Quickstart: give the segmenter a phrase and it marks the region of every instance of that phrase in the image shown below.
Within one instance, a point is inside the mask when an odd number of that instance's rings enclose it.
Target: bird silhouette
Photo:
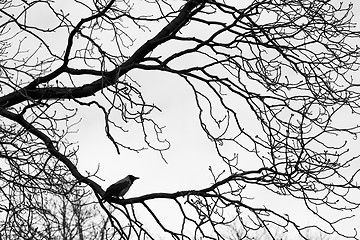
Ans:
[[[106,190],[103,196],[103,200],[109,202],[113,197],[117,198],[119,197],[123,197],[129,189],[135,180],[140,178],[131,175],[129,175],[124,178],[109,186]]]

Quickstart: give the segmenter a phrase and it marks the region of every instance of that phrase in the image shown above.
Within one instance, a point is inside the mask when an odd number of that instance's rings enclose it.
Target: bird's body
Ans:
[[[113,197],[117,198],[118,197],[123,197],[128,190],[136,179],[140,179],[137,177],[132,176],[134,175],[128,175],[128,176],[109,186],[105,192],[103,197],[104,201],[108,201]]]

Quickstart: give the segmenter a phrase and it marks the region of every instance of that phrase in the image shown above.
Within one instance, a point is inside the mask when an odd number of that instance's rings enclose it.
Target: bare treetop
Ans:
[[[0,156],[3,161],[0,170],[0,208],[4,215],[0,234],[9,238],[22,235],[42,237],[49,227],[50,211],[43,200],[51,196],[61,202],[65,199],[77,204],[73,196],[85,197],[90,190],[97,198],[94,206],[104,208],[113,229],[106,234],[101,229],[104,238],[156,238],[147,225],[139,220],[136,209],[143,207],[162,232],[176,239],[215,238],[225,239],[224,234],[234,224],[244,230],[243,239],[250,238],[258,229],[265,229],[269,237],[275,239],[274,226],[283,231],[294,229],[304,240],[309,229],[347,238],[357,238],[356,232],[342,232],[336,224],[352,216],[351,211],[359,208],[359,199],[352,197],[359,193],[359,177],[357,161],[360,153],[355,143],[359,133],[359,60],[360,50],[358,44],[360,33],[352,17],[358,13],[353,4],[322,0],[257,0],[253,1],[201,0],[177,1],[166,0],[54,1],[0,1]],[[162,109],[146,100],[146,91],[135,74],[139,71],[171,74],[190,87],[197,110],[197,123],[208,137],[224,166],[224,173],[219,175],[213,172],[213,181],[207,188],[166,193],[153,193],[129,199],[113,199],[114,210],[101,201],[104,191],[100,186],[96,174],[83,175],[78,167],[78,143],[69,141],[69,134],[76,134],[77,124],[82,117],[80,110],[95,107],[103,115],[98,124],[104,124],[104,133],[119,154],[124,148],[136,151],[148,149],[157,151],[164,160],[163,152],[172,147],[151,113]],[[301,199],[310,213],[319,218],[326,228],[310,223],[304,226],[293,221],[292,216],[264,207],[256,207],[245,194],[244,188],[256,186],[279,195]],[[157,216],[156,211],[147,202],[162,199],[177,206],[182,225],[170,230]],[[118,131],[128,132],[138,139],[139,144],[133,145],[118,135]],[[337,218],[329,219],[323,216],[323,211],[332,211]],[[242,169],[246,161],[256,162],[253,169]],[[153,84],[153,89],[160,88],[155,79],[145,79]],[[241,157],[242,152],[246,152],[250,159]],[[28,231],[19,231],[25,224]]]

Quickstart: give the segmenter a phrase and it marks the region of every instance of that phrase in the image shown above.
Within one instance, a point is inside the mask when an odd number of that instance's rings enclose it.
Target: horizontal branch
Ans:
[[[116,203],[122,205],[124,205],[136,203],[141,203],[147,201],[147,200],[163,198],[168,199],[175,199],[179,197],[192,196],[214,197],[219,197],[219,195],[215,193],[210,192],[214,192],[216,188],[229,182],[236,179],[239,175],[237,174],[233,174],[228,177],[220,181],[215,183],[209,187],[198,190],[188,190],[180,191],[172,193],[154,193],[141,196],[127,199],[112,198],[110,202]]]
[[[18,91],[13,92],[0,98],[0,107],[7,108],[22,102],[28,99],[33,100],[63,99],[67,99],[80,98],[91,96],[100,90],[106,87],[115,83],[117,79],[115,72],[110,72],[105,75],[89,84],[85,84],[79,87],[52,87],[36,88],[32,88],[26,87]],[[125,74],[125,69],[119,72],[122,74]]]

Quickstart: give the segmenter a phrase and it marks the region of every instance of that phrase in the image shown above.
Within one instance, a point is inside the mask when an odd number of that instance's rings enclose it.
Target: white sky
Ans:
[[[145,150],[138,153],[124,149],[118,154],[110,141],[105,136],[101,111],[95,108],[80,110],[84,117],[78,127],[80,132],[73,136],[79,143],[79,169],[85,176],[87,172],[93,173],[99,168],[97,175],[105,181],[95,179],[104,189],[111,184],[129,174],[141,177],[134,184],[125,197],[132,197],[157,192],[173,192],[181,190],[189,190],[207,187],[212,183],[212,177],[208,169],[210,165],[216,174],[227,168],[217,155],[212,143],[200,128],[198,118],[198,111],[195,105],[195,101],[190,88],[182,79],[169,74],[162,73],[138,71],[129,73],[141,84],[145,100],[149,103],[155,103],[163,112],[154,111],[152,115],[160,126],[166,126],[163,130],[163,135],[171,144],[171,148],[163,153],[168,163],[164,162],[158,152],[151,150]],[[294,213],[301,222],[309,221],[308,216],[304,217],[303,212],[296,201],[289,199],[280,199],[264,193],[260,189],[252,188],[250,193],[257,197],[256,204],[269,204],[281,211],[287,206],[289,211]],[[347,225],[342,227],[350,229],[354,227],[360,232],[359,224],[352,224],[360,222],[360,212],[356,212],[358,221],[353,220]],[[354,0],[355,6],[356,21],[360,23],[360,1]],[[243,153],[240,158],[246,165],[252,163],[252,156]],[[172,219],[174,214],[170,211],[160,212],[168,219]],[[134,142],[139,141],[136,137],[126,136],[125,141]],[[156,30],[151,33],[144,33],[143,37],[156,34]],[[80,18],[81,14],[73,14],[74,18]],[[61,42],[54,40],[54,44],[61,46]],[[66,1],[62,1],[64,10],[66,10]],[[43,19],[47,17],[42,15],[37,19]],[[140,38],[136,44],[142,44]],[[162,200],[159,206],[164,206]]]
[[[190,89],[182,79],[169,74],[138,71],[131,74],[141,85],[146,100],[158,106],[163,111],[152,114],[161,126],[167,126],[163,129],[165,138],[171,143],[171,148],[163,153],[168,163],[167,165],[158,153],[152,150],[147,150],[137,153],[124,149],[118,155],[109,140],[105,138],[102,121],[99,121],[99,111],[84,111],[84,117],[79,127],[80,131],[78,136],[80,145],[79,158],[79,168],[84,173],[86,171],[93,172],[100,167],[97,175],[106,181],[98,183],[104,188],[128,174],[132,174],[141,178],[131,188],[125,197],[132,197],[155,192],[174,192],[180,190],[198,189],[209,186],[212,180],[208,167],[211,165],[216,174],[226,168],[217,155],[213,146],[205,134],[200,130],[197,117],[198,111],[195,107],[194,100]],[[261,189],[252,188],[251,195],[258,197],[255,202],[262,205],[272,206],[280,211],[285,209],[288,213],[292,213],[302,223],[309,223],[311,219],[300,206],[300,202],[289,198],[278,198],[268,194],[264,194]],[[347,231],[352,231],[355,226],[360,233],[359,225],[354,223],[360,223],[360,212],[354,212],[357,218],[342,226]],[[173,219],[173,211],[160,212],[168,219]],[[244,163],[252,161],[251,156],[239,157]],[[355,14],[360,11],[359,5],[357,1]],[[166,207],[165,202],[161,201],[158,206]],[[355,18],[359,23],[360,13]]]

